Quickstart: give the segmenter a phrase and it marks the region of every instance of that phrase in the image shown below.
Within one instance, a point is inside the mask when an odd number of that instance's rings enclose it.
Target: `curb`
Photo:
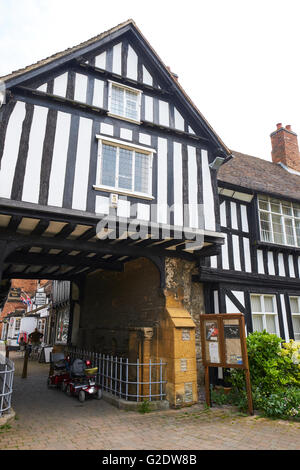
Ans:
[[[131,411],[139,411],[140,405],[141,407],[141,402],[134,402],[126,401],[126,400],[115,397],[104,391],[103,392],[103,400],[118,408],[122,410]],[[170,408],[169,403],[167,400],[161,400],[163,401],[158,401],[148,402],[150,410],[152,411],[156,411],[167,410]]]
[[[16,414],[12,407],[9,411],[10,412],[5,413],[1,418],[0,416],[0,428],[5,425],[8,424],[15,419]]]

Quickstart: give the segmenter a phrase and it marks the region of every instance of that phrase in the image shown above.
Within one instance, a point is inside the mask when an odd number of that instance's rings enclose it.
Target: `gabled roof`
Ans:
[[[130,19],[78,45],[55,54],[45,59],[24,68],[20,69],[0,78],[1,80],[5,82],[8,88],[19,84],[27,80],[44,72],[46,67],[54,68],[63,64],[88,52],[102,44],[105,40],[109,41],[123,34],[129,30],[135,32],[144,43],[154,58],[160,70],[171,84],[173,90],[183,98],[190,108],[191,113],[197,113],[194,117],[200,119],[203,123],[207,131],[215,142],[225,154],[230,155],[230,151],[205,118],[178,82],[168,67],[164,63],[141,32],[133,20]]]
[[[220,185],[223,182],[235,186],[248,189],[254,192],[268,193],[272,195],[300,201],[300,175],[293,174],[288,171],[278,164],[259,158],[238,152],[232,151],[233,158],[221,166],[218,173],[218,180]]]
[[[42,67],[55,61],[62,58],[68,58],[69,55],[95,43],[99,42],[100,40],[113,33],[120,30],[124,27],[130,24],[134,24],[133,20],[129,19],[113,28],[75,46],[67,49],[63,51],[59,52],[48,57],[24,68],[20,69],[0,78],[3,81],[8,82],[12,79],[21,76],[23,76],[29,72],[42,68]]]

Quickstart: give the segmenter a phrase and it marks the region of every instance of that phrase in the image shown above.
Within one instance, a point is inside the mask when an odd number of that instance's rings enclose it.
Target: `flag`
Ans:
[[[33,304],[32,303],[31,299],[28,294],[24,291],[22,291],[24,295],[24,296],[21,296],[20,297],[23,303],[24,303],[29,306]],[[26,296],[26,298],[24,297],[25,296]]]
[[[27,303],[26,299],[22,296],[20,296],[21,301],[25,304],[27,305]]]

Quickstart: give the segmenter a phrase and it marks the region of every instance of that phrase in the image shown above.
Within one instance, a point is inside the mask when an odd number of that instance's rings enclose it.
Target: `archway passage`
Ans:
[[[133,259],[144,257],[151,259],[158,266],[161,276],[161,287],[164,287],[163,268],[163,261],[165,257],[179,258],[191,261],[218,253],[225,240],[220,236],[205,234],[199,246],[192,244],[190,250],[187,244],[195,235],[191,232],[178,235],[174,228],[169,230],[167,236],[163,226],[157,225],[153,228],[152,224],[144,226],[142,222],[135,224],[135,235],[141,233],[143,238],[136,236],[131,239],[130,225],[131,219],[124,222],[116,217],[111,217],[112,224],[99,231],[97,227],[100,217],[86,212],[48,208],[27,203],[19,203],[12,206],[10,202],[2,199],[0,203],[0,280],[18,278],[70,280],[80,279],[85,275],[100,269],[120,272],[124,270],[124,264]]]
[[[181,347],[182,329],[186,327],[193,329],[189,314],[183,307],[180,299],[166,296],[164,290],[166,286],[166,259],[172,259],[198,265],[201,258],[217,254],[223,241],[222,237],[205,235],[203,244],[189,247],[186,243],[193,237],[179,238],[173,228],[166,237],[163,226],[157,226],[153,233],[151,225],[143,229],[143,238],[131,238],[130,224],[112,217],[113,224],[97,232],[98,218],[86,212],[62,211],[52,208],[34,208],[29,204],[24,203],[11,207],[0,201],[0,278],[2,286],[12,279],[44,279],[62,281],[68,281],[77,287],[77,294],[71,298],[71,329],[67,342],[86,347],[101,349],[112,354],[127,354],[127,357],[146,358],[150,361],[164,358],[169,360],[169,376],[172,383],[171,399],[176,403],[177,396],[183,396],[185,392],[176,393],[177,381],[174,375],[177,365],[174,350],[182,351]],[[109,317],[110,325],[106,324],[108,318],[101,318],[97,304],[99,292],[102,298],[102,311]],[[102,334],[100,325],[88,324],[92,312],[102,324]],[[164,347],[170,338],[176,347],[168,343],[168,348]],[[194,375],[195,369],[194,350],[192,359]],[[194,345],[194,333],[189,336]],[[92,289],[93,279],[98,280]],[[194,377],[188,384],[194,383]],[[177,320],[178,314],[182,320]]]

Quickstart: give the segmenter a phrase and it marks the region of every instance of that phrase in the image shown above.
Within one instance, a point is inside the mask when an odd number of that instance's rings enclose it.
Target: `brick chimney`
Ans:
[[[299,152],[297,134],[291,130],[291,126],[287,124],[284,128],[281,123],[277,123],[277,130],[270,134],[271,139],[272,149],[272,161],[275,163],[281,163],[289,168],[300,172],[300,156]]]

